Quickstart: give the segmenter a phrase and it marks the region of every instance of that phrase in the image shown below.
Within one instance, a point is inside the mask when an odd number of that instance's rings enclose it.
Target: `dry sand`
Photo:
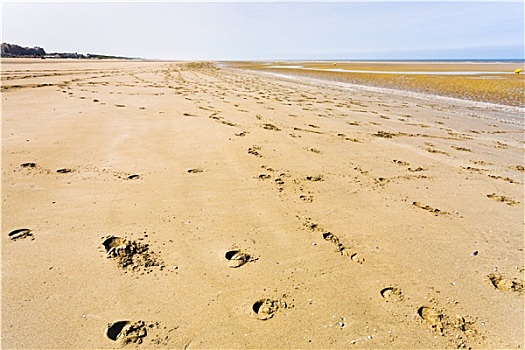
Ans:
[[[524,166],[523,109],[355,86],[304,78],[288,78],[202,64],[157,62],[2,60],[2,348],[273,348],[524,348],[523,273]]]

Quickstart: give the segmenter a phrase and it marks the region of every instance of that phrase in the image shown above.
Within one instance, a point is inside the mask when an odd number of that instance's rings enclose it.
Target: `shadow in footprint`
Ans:
[[[400,289],[396,287],[388,287],[381,290],[380,293],[383,299],[387,302],[391,301],[394,302],[398,302],[403,300],[404,298]]]
[[[106,336],[111,340],[120,342],[124,344],[132,343],[139,344],[143,343],[143,338],[147,336],[147,325],[142,321],[135,322],[129,321],[116,321],[116,322],[108,324],[106,330]]]
[[[115,251],[117,247],[124,247],[128,243],[127,239],[120,237],[113,236],[106,238],[102,243],[108,255],[108,256],[117,255],[115,254],[116,252]]]
[[[202,173],[203,171],[203,169],[199,168],[193,168],[195,169],[190,169],[186,171],[189,173]]]
[[[504,203],[510,206],[520,203],[508,197],[504,196],[500,196],[494,193],[491,194],[487,194],[487,197],[496,201]]]
[[[162,271],[164,263],[156,254],[149,249],[149,245],[134,241],[131,241],[122,237],[112,236],[108,236],[101,242],[106,252],[108,258],[116,259],[118,268],[125,269],[129,267],[133,270],[138,270],[142,268],[146,268],[150,269],[155,266],[159,266]]]
[[[19,239],[23,239],[29,237],[30,237],[33,239],[34,239],[33,234],[32,234],[30,229],[24,228],[20,229],[18,229],[11,231],[8,235],[9,238],[14,241]]]
[[[449,215],[450,213],[441,210],[437,208],[433,208],[427,205],[423,205],[419,202],[414,201],[412,204],[417,207],[427,211],[435,215],[435,216],[444,215]]]
[[[365,261],[365,259],[360,256],[356,253],[352,253],[354,254],[351,254],[350,259],[354,262],[359,264],[363,264]]]
[[[300,195],[299,198],[303,201],[309,203],[313,202],[313,196],[309,195]]]
[[[118,339],[122,334],[124,327],[132,323],[130,322],[132,321],[118,321],[108,325],[106,329],[106,336],[110,339],[114,341],[117,341]]]
[[[73,171],[72,169],[66,168],[59,168],[61,169],[57,169],[56,172],[59,173],[69,173]]]
[[[334,235],[330,232],[326,232],[322,234],[323,239],[334,244],[336,248],[336,251],[340,253],[343,256],[347,256],[348,258],[349,256],[352,261],[357,262],[361,264],[365,261],[356,255],[358,254],[356,253],[350,254],[346,246],[342,243],[338,237]]]
[[[521,281],[513,280],[509,279],[500,274],[491,274],[487,276],[494,288],[495,288],[501,291],[509,291],[513,292],[522,293],[524,289],[524,285]]]
[[[417,312],[420,317],[424,320],[428,322],[431,329],[439,331],[441,334],[443,331],[443,326],[442,321],[443,315],[436,310],[432,308],[424,306],[422,306],[418,308]]]
[[[266,298],[257,301],[253,304],[252,309],[255,313],[255,317],[260,320],[266,320],[271,319],[279,308],[286,308],[286,303],[281,300],[273,300]]]
[[[263,128],[267,130],[276,131],[281,131],[281,129],[272,124],[266,123],[267,124],[263,124],[262,127]]]
[[[321,175],[318,175],[314,176],[307,176],[306,179],[310,181],[321,181],[323,180],[323,176]]]
[[[235,268],[243,266],[245,264],[250,261],[251,257],[250,255],[239,250],[232,250],[227,252],[226,251],[225,257],[229,262],[228,266],[231,268]]]
[[[262,155],[257,151],[260,151],[262,147],[255,145],[252,147],[248,148],[248,153],[253,155],[257,157],[262,157]]]
[[[30,162],[28,163],[24,163],[20,165],[21,167],[26,168],[34,168],[36,167],[36,163]]]

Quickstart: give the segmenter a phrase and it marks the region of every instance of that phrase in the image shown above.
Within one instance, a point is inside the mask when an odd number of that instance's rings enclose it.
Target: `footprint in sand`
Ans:
[[[281,129],[277,127],[272,124],[266,123],[267,124],[263,124],[262,127],[263,128],[267,130],[276,131],[280,131]]]
[[[123,321],[118,321],[108,324],[105,331],[105,334],[108,339],[121,343],[124,345],[130,343],[141,344],[143,340],[147,335],[147,325],[142,321],[134,322],[127,320]]]
[[[397,136],[393,133],[392,133],[384,131],[379,131],[376,133],[371,135],[378,137],[387,138],[392,138],[393,136]]]
[[[59,173],[69,173],[73,171],[72,169],[66,168],[59,168],[61,169],[57,169],[56,172]]]
[[[148,244],[144,244],[121,237],[113,236],[108,236],[101,242],[104,248],[108,258],[116,259],[118,267],[125,269],[129,267],[133,270],[141,269],[141,267],[148,268],[155,266],[160,266],[161,270],[162,270],[164,266],[162,261],[150,250]]]
[[[504,196],[495,195],[497,194],[493,193],[492,194],[488,194],[487,197],[496,201],[504,203],[510,206],[520,203],[512,199]]]
[[[521,172],[525,172],[525,167],[521,165],[512,165],[514,166],[509,166],[510,169],[516,170]]]
[[[449,156],[450,155],[446,152],[435,149],[429,147],[429,148],[424,149],[427,151],[427,152],[437,154],[441,154]]]
[[[356,253],[354,253],[350,255],[350,259],[354,262],[359,264],[363,264],[365,261],[365,259],[360,256]]]
[[[123,332],[124,328],[132,323],[132,321],[117,321],[107,325],[106,329],[105,334],[110,340],[117,341],[123,334]]]
[[[323,180],[323,176],[321,175],[316,175],[314,176],[306,176],[306,179],[309,181],[314,181],[312,182],[321,181]]]
[[[322,234],[324,240],[332,242],[335,244],[339,243],[339,239],[330,232],[326,232]]]
[[[380,291],[380,293],[383,299],[387,302],[399,302],[404,300],[404,297],[400,289],[394,286],[390,286],[385,288]]]
[[[247,263],[247,262],[251,261],[251,257],[250,255],[239,250],[233,250],[226,252],[225,257],[229,262],[228,265],[231,268],[235,268],[240,267]]]
[[[487,169],[483,169],[469,166],[464,167],[462,166],[461,168],[469,171],[478,173],[482,173],[486,171],[487,171]]]
[[[24,239],[30,237],[31,237],[32,240],[34,240],[33,234],[32,234],[31,230],[26,228],[21,228],[23,229],[18,229],[11,231],[8,235],[8,236],[11,240],[15,241],[19,239]]]
[[[412,204],[417,207],[425,210],[435,215],[435,216],[444,215],[449,215],[450,213],[443,211],[437,208],[433,208],[427,205],[423,205],[419,202],[414,201]]]
[[[470,349],[469,343],[472,341],[480,341],[483,337],[474,326],[475,321],[468,321],[461,314],[456,314],[454,319],[442,313],[434,308],[425,306],[422,306],[416,311],[420,318],[424,320],[432,331],[436,331],[446,338],[451,346],[447,346],[452,348],[466,348]]]
[[[343,256],[351,257],[350,258],[351,260],[357,263],[361,264],[365,261],[357,255],[357,253],[350,254],[350,253],[347,247],[342,243],[338,237],[334,235],[330,232],[326,232],[322,234],[323,239],[334,244],[337,252],[338,252]]]
[[[470,152],[472,152],[472,150],[467,148],[455,146],[449,146],[452,148],[459,151]]]
[[[257,157],[262,157],[262,156],[258,151],[262,150],[261,149],[261,147],[257,145],[253,145],[252,147],[248,148],[248,153],[253,155]]]
[[[392,162],[401,166],[405,166],[409,165],[409,163],[401,160],[397,160],[395,159],[393,160],[392,161]]]
[[[488,176],[491,178],[505,181],[511,183],[515,183],[520,184],[520,183],[506,176],[492,175],[489,174]]]
[[[299,198],[303,201],[308,203],[312,203],[313,201],[313,196],[309,195],[300,195]]]
[[[132,180],[138,179],[141,177],[137,174],[131,174],[133,175],[129,175],[127,178],[127,179]]]
[[[379,177],[375,179],[375,183],[379,185],[384,185],[390,182],[391,181],[383,177]]]
[[[286,302],[282,300],[273,300],[266,298],[257,301],[253,304],[252,309],[256,318],[260,320],[267,320],[272,318],[279,308],[286,308],[287,306]]]
[[[422,306],[418,308],[417,312],[420,317],[427,322],[432,330],[436,330],[440,332],[441,334],[443,331],[443,322],[442,324],[443,315],[433,308],[424,306]]]
[[[24,163],[20,165],[23,168],[36,168],[36,163],[32,162],[28,162],[30,163]]]
[[[522,293],[524,289],[524,284],[516,280],[512,280],[506,278],[500,274],[491,274],[487,276],[494,288],[503,291],[509,291],[513,292]]]
[[[195,169],[190,169],[186,171],[189,173],[202,173],[203,171],[203,169],[201,168],[193,168]]]

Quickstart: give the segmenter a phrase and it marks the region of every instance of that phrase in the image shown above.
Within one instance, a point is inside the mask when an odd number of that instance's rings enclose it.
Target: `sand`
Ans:
[[[465,101],[302,77],[289,77],[207,64],[127,61],[28,60],[3,59],[2,72],[2,348],[90,348],[357,348],[524,348],[523,275],[523,228],[524,210],[523,108]]]

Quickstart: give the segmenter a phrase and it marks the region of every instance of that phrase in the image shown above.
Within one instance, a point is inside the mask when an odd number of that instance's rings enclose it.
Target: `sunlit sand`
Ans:
[[[496,80],[461,76],[438,76],[347,73],[273,69],[252,63],[212,63],[3,59],[2,74],[2,348],[145,348],[523,348],[523,181],[523,74],[507,74]],[[383,70],[450,71],[453,66],[386,65]],[[337,64],[336,68],[378,70],[376,64]],[[333,69],[333,62],[299,64]],[[489,66],[475,65],[472,69],[483,71]],[[490,69],[509,70],[507,65]]]

